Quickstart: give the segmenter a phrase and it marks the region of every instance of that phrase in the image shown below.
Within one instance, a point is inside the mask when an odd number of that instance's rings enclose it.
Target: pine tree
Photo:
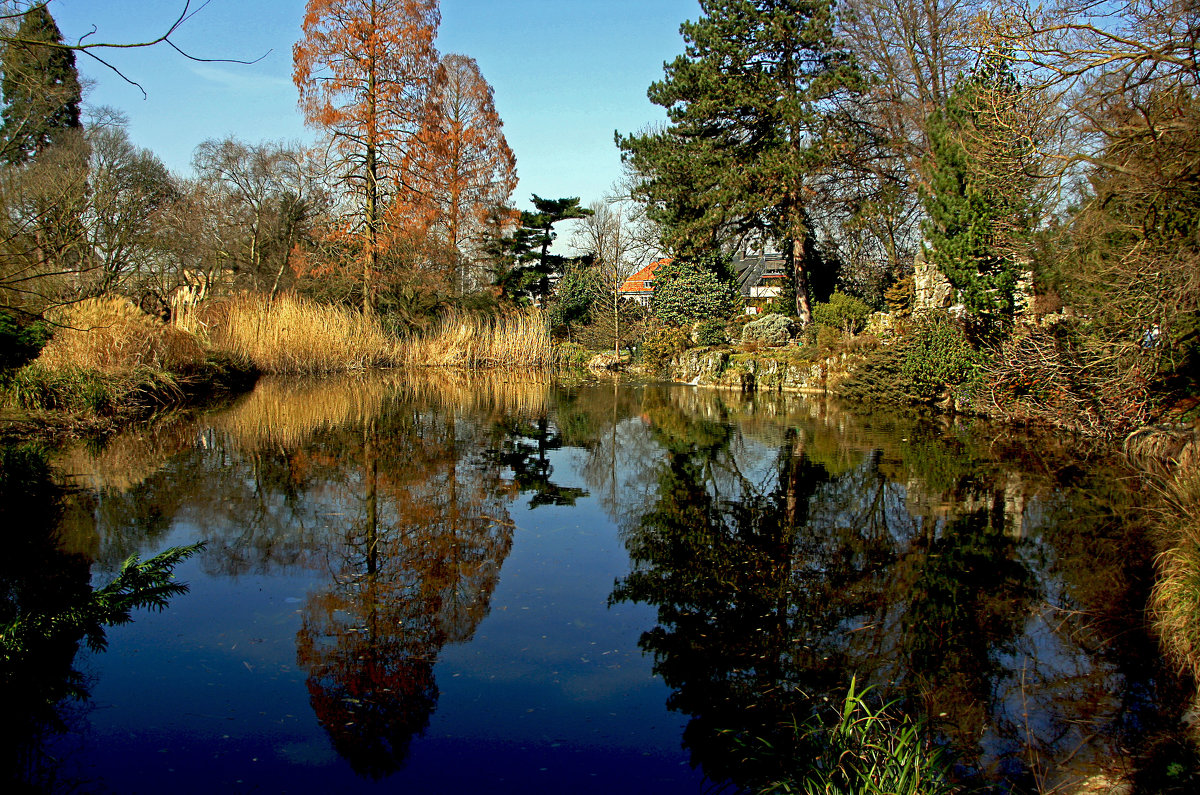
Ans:
[[[1026,259],[1034,208],[1033,179],[1027,167],[1033,144],[1015,132],[1023,128],[1015,123],[1014,114],[1019,113],[1020,87],[1001,56],[993,56],[955,87],[944,109],[929,120],[930,149],[929,186],[921,191],[928,217],[924,229],[933,261],[958,291],[977,333],[985,336],[999,330],[1012,321],[1017,276]]]
[[[651,101],[666,108],[671,123],[664,130],[617,138],[625,160],[644,179],[635,194],[650,204],[653,217],[667,229],[667,244],[677,256],[703,256],[751,230],[764,230],[790,253],[796,288],[796,313],[805,324],[811,319],[808,264],[815,260],[811,228],[805,210],[817,174],[834,160],[831,111],[837,100],[861,90],[861,76],[833,33],[834,13],[832,0],[701,0],[702,17],[681,26],[687,52],[665,67],[665,79],[649,87]]]
[[[0,60],[4,75],[0,84],[4,101],[0,134],[0,158],[11,164],[24,163],[36,158],[44,151],[62,142],[68,132],[81,130],[80,113],[81,89],[73,51],[62,46],[62,36],[46,5],[36,5],[24,13],[16,34],[6,41]]]
[[[537,250],[535,258],[531,258],[526,269],[530,292],[536,300],[544,302],[549,295],[551,280],[555,275],[563,272],[567,258],[550,252],[551,246],[556,236],[552,226],[560,221],[583,218],[592,215],[592,210],[580,206],[580,197],[570,197],[555,199],[545,199],[534,194],[531,198],[537,212],[521,212],[521,223],[527,238]]]

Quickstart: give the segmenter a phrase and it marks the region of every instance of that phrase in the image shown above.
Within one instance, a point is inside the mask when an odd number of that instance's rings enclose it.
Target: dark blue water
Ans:
[[[267,382],[232,407],[139,428],[103,443],[43,454],[59,496],[30,504],[30,514],[52,518],[54,545],[15,546],[3,579],[12,602],[53,590],[41,580],[58,568],[97,587],[113,578],[125,558],[204,540],[206,547],[174,572],[191,591],[106,632],[105,651],[49,649],[47,673],[71,666],[84,676],[84,698],[61,699],[43,682],[51,710],[13,723],[7,740],[14,779],[51,791],[697,792],[759,786],[779,771],[759,772],[746,743],[786,736],[786,725],[836,702],[852,674],[927,723],[929,738],[954,752],[962,779],[1012,792],[1112,779],[1166,759],[1144,751],[1171,743],[1182,713],[1180,685],[1163,670],[1142,615],[1153,552],[1126,513],[1138,496],[1111,476],[1110,464],[1071,459],[1068,444],[990,428],[860,415],[805,398],[746,398],[669,387],[560,386],[501,379],[466,383],[391,377],[363,381]]]

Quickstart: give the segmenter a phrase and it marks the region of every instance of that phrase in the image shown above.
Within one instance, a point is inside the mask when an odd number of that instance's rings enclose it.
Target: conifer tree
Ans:
[[[67,132],[81,130],[80,113],[81,89],[73,51],[62,46],[62,36],[47,7],[39,3],[24,13],[16,34],[6,40],[0,60],[4,75],[0,84],[4,102],[0,132],[0,157],[12,164],[26,163],[47,149],[62,142]]]
[[[671,123],[663,130],[617,138],[625,160],[643,179],[634,195],[649,203],[653,217],[665,227],[668,247],[679,256],[705,256],[726,242],[752,230],[764,230],[790,253],[796,286],[796,312],[803,324],[811,319],[808,264],[815,259],[811,229],[805,210],[818,173],[835,158],[831,113],[837,100],[860,90],[861,76],[833,33],[834,9],[832,0],[701,0],[702,17],[680,26],[687,51],[665,67],[665,78],[648,89],[651,101],[666,108]]]
[[[561,255],[551,253],[551,246],[556,237],[553,226],[561,221],[584,218],[593,214],[592,210],[580,206],[580,197],[570,197],[555,199],[546,199],[533,194],[531,199],[536,211],[532,212],[525,211],[521,213],[521,224],[526,239],[534,250],[524,258],[528,264],[525,270],[524,281],[535,299],[543,301],[548,297],[551,278],[556,274],[562,274],[567,259]]]
[[[924,228],[933,261],[957,290],[978,334],[986,335],[1002,329],[1013,317],[1014,293],[1019,271],[1026,260],[1034,208],[1033,177],[1029,172],[1032,143],[1015,131],[1022,130],[1013,117],[1020,112],[1019,85],[1001,56],[992,56],[956,86],[943,109],[929,120],[930,156],[928,186],[921,191],[928,216]]]

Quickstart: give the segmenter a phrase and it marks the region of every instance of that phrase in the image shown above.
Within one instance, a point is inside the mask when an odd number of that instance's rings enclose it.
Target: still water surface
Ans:
[[[98,585],[111,579],[125,557],[203,540],[207,547],[175,571],[192,589],[164,610],[107,631],[108,650],[74,655],[90,698],[60,706],[62,723],[17,739],[22,774],[54,789],[113,791],[697,792],[751,785],[773,774],[745,761],[747,742],[787,743],[786,724],[838,699],[852,675],[929,723],[931,737],[955,752],[959,777],[1006,791],[1036,791],[1118,772],[1132,779],[1164,764],[1180,732],[1180,696],[1142,622],[1152,551],[1128,515],[1137,498],[1108,466],[1078,464],[1066,442],[985,426],[865,415],[804,397],[744,397],[683,387],[599,385],[565,387],[535,380],[387,374],[360,380],[264,381],[230,407],[140,427],[101,444],[55,452],[49,463],[70,492],[57,515],[56,564]],[[12,557],[6,575],[15,592],[21,583],[22,563]]]

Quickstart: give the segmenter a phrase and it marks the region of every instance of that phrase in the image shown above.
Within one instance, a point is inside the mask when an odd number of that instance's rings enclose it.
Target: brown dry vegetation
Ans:
[[[396,340],[386,332],[375,318],[346,308],[324,304],[290,294],[281,295],[273,301],[264,295],[245,294],[226,300],[207,304],[180,317],[177,322],[185,329],[215,348],[249,363],[262,372],[307,374],[360,370],[395,364],[399,361]]]
[[[1126,442],[1127,453],[1158,483],[1159,503],[1154,510],[1154,520],[1161,552],[1156,561],[1157,574],[1150,605],[1155,626],[1167,655],[1181,668],[1200,681],[1200,580],[1200,430],[1194,429],[1190,432],[1145,432],[1133,435]]]
[[[456,313],[449,313],[427,334],[405,340],[401,350],[404,364],[424,366],[483,368],[551,368],[557,364],[557,349],[550,336],[544,316],[536,309],[506,315],[489,317]]]
[[[112,374],[125,374],[140,368],[180,372],[194,368],[204,361],[204,351],[194,336],[149,316],[124,297],[107,296],[89,299],[59,308],[48,317],[57,327],[51,340],[42,351],[38,363],[49,370],[90,369]]]

